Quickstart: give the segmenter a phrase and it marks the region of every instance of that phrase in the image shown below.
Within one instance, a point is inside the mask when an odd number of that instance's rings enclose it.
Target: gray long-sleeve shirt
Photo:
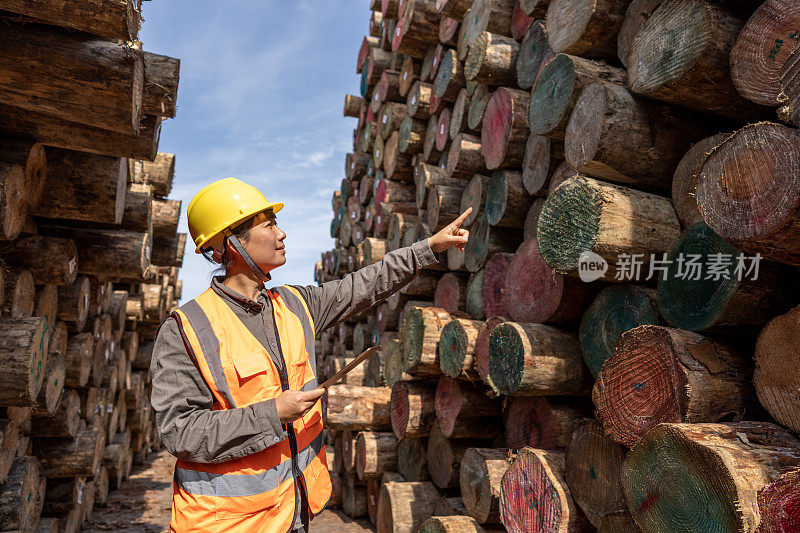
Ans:
[[[226,410],[212,410],[213,395],[189,357],[174,318],[168,318],[163,324],[156,339],[151,364],[152,388],[151,401],[161,442],[172,455],[187,461],[205,463],[219,463],[256,453],[284,439],[286,434],[278,416],[274,400],[267,400],[244,407]],[[339,280],[330,281],[319,286],[296,286],[308,305],[317,333],[373,306],[407,284],[425,267],[438,262],[426,240],[389,253],[379,262],[363,268]],[[239,294],[214,279],[211,287],[230,307],[265,348],[277,366],[284,366],[277,348],[277,338],[271,318],[271,302],[263,290],[254,301]]]

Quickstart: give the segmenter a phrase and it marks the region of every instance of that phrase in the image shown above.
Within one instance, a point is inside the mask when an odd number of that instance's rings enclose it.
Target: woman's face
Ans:
[[[248,238],[241,243],[254,262],[262,271],[267,272],[283,265],[286,261],[286,253],[284,241],[287,235],[279,228],[274,214],[270,212],[264,212],[255,217]]]

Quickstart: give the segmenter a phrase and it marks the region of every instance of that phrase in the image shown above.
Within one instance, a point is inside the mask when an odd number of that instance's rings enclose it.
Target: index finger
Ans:
[[[302,399],[306,401],[316,400],[324,394],[325,389],[319,389],[315,389],[308,391],[302,393],[303,395]]]
[[[473,209],[470,205],[470,207],[456,219],[451,223],[457,227],[459,227],[470,214]]]

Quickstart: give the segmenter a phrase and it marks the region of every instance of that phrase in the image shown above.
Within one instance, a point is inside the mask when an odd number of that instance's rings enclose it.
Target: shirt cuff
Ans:
[[[272,445],[285,439],[286,435],[282,424],[278,415],[275,399],[271,399],[253,404],[262,426],[262,431],[267,438],[267,444]]]
[[[420,265],[420,268],[424,268],[439,263],[442,259],[441,254],[433,252],[429,244],[429,240],[425,238],[425,240],[414,243],[411,247],[415,257]]]

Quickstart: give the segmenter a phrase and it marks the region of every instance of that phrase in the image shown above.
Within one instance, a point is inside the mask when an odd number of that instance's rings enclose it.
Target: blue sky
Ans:
[[[171,197],[183,200],[179,231],[188,232],[185,209],[193,195],[206,184],[224,177],[235,176],[261,189],[269,200],[286,203],[279,215],[279,225],[287,234],[287,264],[273,272],[274,284],[313,284],[313,267],[321,252],[334,246],[329,234],[331,193],[343,179],[345,154],[352,149],[352,134],[356,119],[342,117],[344,94],[358,94],[358,78],[355,72],[356,54],[369,23],[368,0],[289,1],[241,0],[223,2],[176,0],[156,0],[143,3],[144,24],[140,36],[145,50],[182,59],[177,117],[164,122],[159,150],[176,154],[176,172]],[[213,268],[188,245],[181,273],[184,302],[194,297],[207,288]]]

